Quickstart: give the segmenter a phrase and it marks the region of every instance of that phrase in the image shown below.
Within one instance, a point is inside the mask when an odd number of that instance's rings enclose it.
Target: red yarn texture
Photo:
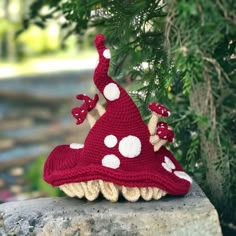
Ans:
[[[82,182],[86,181],[99,179],[116,184],[131,187],[157,187],[171,194],[178,195],[187,194],[191,185],[191,181],[181,177],[176,173],[183,172],[183,170],[171,152],[162,146],[159,151],[155,152],[153,147],[149,140],[150,136],[149,131],[146,125],[143,121],[138,109],[126,91],[117,83],[108,76],[108,71],[110,59],[103,56],[103,54],[106,49],[104,44],[105,40],[104,36],[99,34],[95,39],[95,43],[99,56],[99,63],[94,73],[94,83],[107,102],[106,111],[104,115],[100,117],[90,131],[85,141],[83,148],[75,149],[71,148],[70,145],[62,145],[58,146],[52,151],[47,160],[44,167],[44,180],[53,186],[57,186],[68,183]],[[104,92],[108,84],[115,84],[118,89],[119,97],[110,99],[110,93],[108,97]],[[112,168],[103,165],[103,160],[106,155],[114,155],[118,160],[118,168],[115,163]],[[121,147],[121,140],[130,136],[134,137],[140,141],[142,151],[138,151],[137,142],[129,143],[125,147]],[[112,147],[105,146],[105,138],[110,135],[114,135],[117,141],[113,143]],[[173,167],[164,168],[167,164],[166,159],[171,161]],[[124,152],[136,156],[127,157]],[[117,89],[110,91],[113,96]]]

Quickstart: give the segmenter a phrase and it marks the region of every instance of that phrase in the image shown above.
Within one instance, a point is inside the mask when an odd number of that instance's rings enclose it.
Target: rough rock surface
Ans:
[[[209,201],[196,183],[193,183],[191,190],[185,197],[176,197],[168,196],[158,201],[152,201],[148,202],[140,201],[133,204],[121,199],[119,203],[111,203],[101,198],[94,202],[88,202],[84,200],[65,198],[44,198],[32,200],[5,203],[0,205],[0,235],[30,235],[62,236],[71,235],[78,236],[86,235],[107,236],[116,235],[120,236],[125,235],[173,235],[178,236],[193,235],[213,235],[215,236],[222,235],[217,213],[215,209]]]

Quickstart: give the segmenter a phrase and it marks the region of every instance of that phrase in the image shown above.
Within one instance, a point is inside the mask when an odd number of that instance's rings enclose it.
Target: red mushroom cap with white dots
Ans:
[[[149,104],[148,108],[153,112],[160,116],[167,117],[171,114],[170,113],[169,111],[164,105],[153,102]]]
[[[86,95],[84,94],[79,94],[75,97],[79,100],[83,100],[87,106],[87,110],[90,111],[92,111],[95,107],[97,103],[99,98],[98,95],[99,94],[95,94],[94,98],[92,99]]]
[[[157,128],[161,127],[162,128],[168,128],[168,124],[165,122],[161,122],[163,121],[157,123]]]
[[[168,128],[170,127],[166,126],[168,127],[159,126],[157,129],[156,133],[159,137],[160,139],[167,140],[167,142],[173,142],[174,138],[174,131]]]
[[[83,104],[79,107],[73,108],[71,112],[74,118],[75,117],[77,119],[77,123],[76,123],[77,125],[82,124],[85,120],[87,115],[87,111],[88,109],[86,104],[85,103]]]

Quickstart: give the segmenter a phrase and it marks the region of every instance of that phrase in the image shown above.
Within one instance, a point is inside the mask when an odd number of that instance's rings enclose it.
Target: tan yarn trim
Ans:
[[[153,135],[152,137],[151,135],[149,140],[152,145],[155,145],[160,139],[157,135]]]
[[[93,127],[96,122],[96,119],[89,113],[88,113],[86,118],[91,128]]]
[[[154,150],[155,152],[159,150],[161,147],[167,143],[167,140],[161,139],[155,144],[154,145]]]
[[[117,202],[119,197],[119,193],[121,193],[125,199],[131,202],[137,201],[141,196],[145,201],[149,201],[153,199],[157,200],[168,193],[158,188],[154,187],[129,187],[121,186],[108,182],[101,180],[92,180],[90,181],[77,183],[73,183],[61,185],[59,187],[64,193],[70,197],[75,197],[82,198],[84,197],[91,201],[95,200],[98,196],[100,191],[106,199],[112,202]]]
[[[88,113],[86,119],[88,122],[91,128],[93,127],[96,122],[96,118],[89,112]],[[102,116],[105,112],[105,110],[100,103],[97,103],[95,107],[95,108],[98,112],[99,116]]]
[[[105,113],[105,109],[98,101],[95,107],[95,109],[99,112],[97,113],[101,116]]]
[[[151,136],[155,135],[157,123],[158,123],[158,117],[159,119],[158,115],[157,115],[154,113],[152,113],[152,115],[149,121],[148,126],[149,131]]]

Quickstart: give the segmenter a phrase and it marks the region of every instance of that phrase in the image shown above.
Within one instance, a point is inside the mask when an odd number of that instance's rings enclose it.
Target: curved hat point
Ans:
[[[102,47],[103,47],[105,43],[105,39],[104,35],[100,34],[98,34],[95,38],[94,43],[97,48]]]

